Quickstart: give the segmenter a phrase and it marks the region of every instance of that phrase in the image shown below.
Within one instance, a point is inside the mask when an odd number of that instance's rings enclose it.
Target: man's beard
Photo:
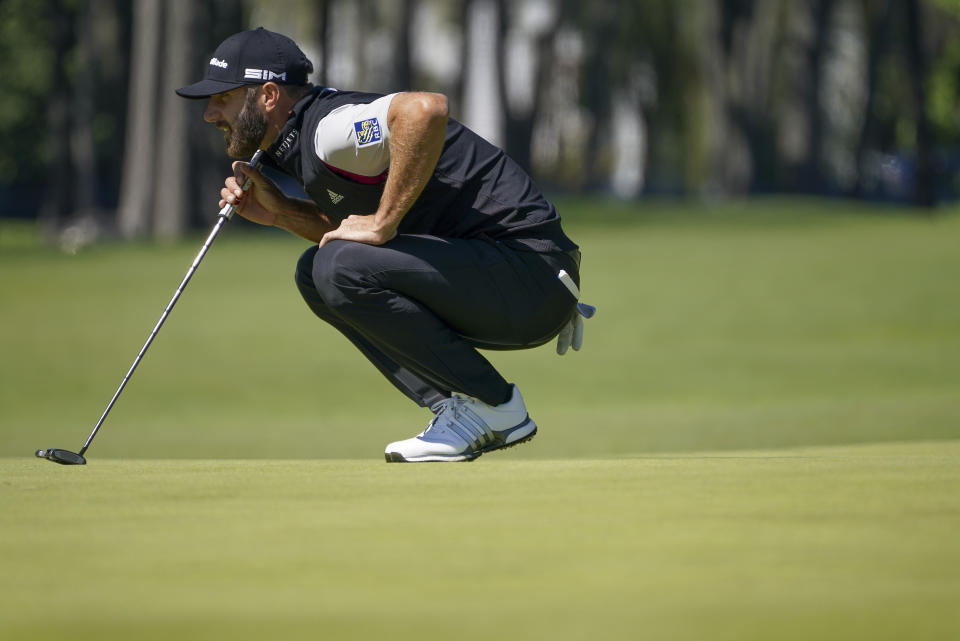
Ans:
[[[251,156],[256,152],[268,129],[268,121],[265,115],[256,108],[256,93],[250,91],[233,127],[228,126],[224,137],[227,145],[226,154],[231,158],[243,159]]]

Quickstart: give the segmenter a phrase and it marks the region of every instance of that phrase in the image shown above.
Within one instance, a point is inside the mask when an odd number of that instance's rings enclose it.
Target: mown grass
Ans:
[[[960,516],[960,303],[958,297],[960,217],[886,211],[818,201],[761,200],[710,207],[661,202],[634,206],[572,201],[562,207],[571,235],[584,246],[584,298],[601,309],[588,324],[584,351],[558,358],[551,347],[489,356],[521,388],[542,431],[531,444],[460,466],[388,466],[380,461],[383,443],[421,430],[428,417],[385,384],[345,341],[310,316],[291,283],[302,242],[232,223],[217,241],[98,436],[86,468],[63,468],[29,458],[36,447],[80,447],[203,241],[198,237],[169,246],[104,244],[69,256],[39,247],[28,229],[0,236],[0,638],[350,638],[946,639],[956,637]]]
[[[960,376],[959,217],[879,214],[818,202],[759,202],[717,209],[659,205],[633,210],[580,203],[565,207],[572,235],[584,246],[584,297],[601,309],[588,324],[584,351],[558,358],[551,345],[527,352],[489,354],[508,379],[519,384],[542,431],[535,446],[522,449],[523,457],[614,456],[625,453],[954,438],[960,433],[960,407],[956,401]],[[295,238],[229,226],[206,258],[104,426],[93,453],[102,457],[184,457],[377,458],[383,444],[420,427],[426,415],[386,384],[350,345],[309,313],[292,284],[292,269],[304,244]],[[0,455],[21,455],[41,446],[79,447],[121,380],[199,248],[201,237],[170,246],[104,245],[71,256],[37,248],[0,251],[0,433]]]
[[[652,456],[619,459],[491,460],[463,466],[391,467],[375,461],[98,460],[84,469],[58,468],[21,459],[0,462],[6,480],[0,485],[3,572],[0,576],[0,636],[13,639],[98,639],[423,638],[504,639],[949,639],[957,632],[956,598],[960,596],[957,493],[960,488],[960,447],[954,442]]]

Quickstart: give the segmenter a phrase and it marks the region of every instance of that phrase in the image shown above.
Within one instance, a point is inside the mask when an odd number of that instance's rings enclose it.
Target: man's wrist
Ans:
[[[403,217],[379,209],[373,216],[376,231],[380,233],[385,241],[389,240],[396,236],[400,220]]]

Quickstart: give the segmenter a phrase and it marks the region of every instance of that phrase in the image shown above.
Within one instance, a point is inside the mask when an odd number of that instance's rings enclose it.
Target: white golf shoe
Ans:
[[[529,416],[519,390],[512,385],[512,396],[508,402],[497,406],[490,406],[475,398],[456,393],[431,408],[435,415],[425,430],[418,436],[389,444],[385,449],[385,459],[389,462],[469,461],[488,451],[513,446],[529,440],[536,434],[537,426]]]

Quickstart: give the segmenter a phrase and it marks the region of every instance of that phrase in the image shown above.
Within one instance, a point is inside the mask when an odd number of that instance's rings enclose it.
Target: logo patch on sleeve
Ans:
[[[369,118],[371,119],[362,120],[354,123],[358,146],[364,146],[379,142],[381,139],[381,129],[380,124],[377,118]]]

